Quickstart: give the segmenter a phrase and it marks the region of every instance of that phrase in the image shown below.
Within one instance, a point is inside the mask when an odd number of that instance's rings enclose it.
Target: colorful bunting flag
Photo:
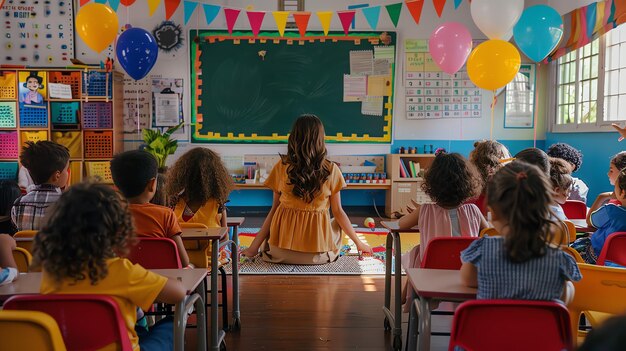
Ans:
[[[355,16],[355,11],[353,10],[349,10],[351,11],[338,11],[337,14],[341,22],[345,35],[348,35],[350,25],[352,21]]]
[[[256,37],[258,34],[260,30],[265,14],[265,12],[259,11],[247,11],[247,16],[254,36]]]
[[[149,9],[149,16],[153,16],[154,13],[158,7],[161,1],[162,0],[147,0]]]
[[[128,7],[129,6],[133,5],[133,3],[137,0],[120,0],[120,3],[123,5]]]
[[[184,24],[187,24],[196,8],[198,3],[190,1],[184,1]]]
[[[165,16],[166,20],[169,20],[176,11],[180,4],[180,0],[164,0],[165,8]]]
[[[406,1],[406,5],[409,11],[415,22],[415,23],[419,25],[420,20],[424,2],[424,0],[414,0],[410,1]]]
[[[457,9],[460,5],[462,2],[462,0],[454,0],[454,8]]]
[[[224,15],[225,15],[228,32],[232,35],[233,29],[237,19],[240,13],[240,9],[224,8]]]
[[[397,27],[398,21],[401,13],[402,7],[402,3],[397,3],[395,4],[390,4],[385,6],[387,11],[394,26],[395,27]]]
[[[272,12],[274,18],[277,26],[277,28],[281,37],[285,35],[284,34],[289,13],[288,11],[276,11]]]
[[[369,4],[365,4],[355,4],[347,6],[347,9],[350,10],[355,10],[363,8],[369,7]],[[351,22],[351,28],[354,30],[356,26],[356,18],[355,16]]]
[[[373,7],[363,8],[362,11],[370,27],[374,30],[376,29],[378,24],[381,6],[375,6]]]
[[[436,11],[438,15],[438,17],[441,17],[443,12],[444,7],[446,2],[446,0],[433,0],[433,3]]]
[[[591,3],[593,4],[588,5],[586,11],[587,36],[590,38],[592,37],[596,24],[597,12],[596,13],[597,8],[596,3]]]
[[[328,35],[329,30],[333,13],[330,11],[320,11],[316,13],[320,21],[324,34],[324,35]]]
[[[210,25],[217,16],[218,15],[221,8],[221,6],[209,4],[203,4],[203,8],[207,25]]]
[[[311,14],[310,12],[294,12],[293,15],[295,21],[299,31],[301,37],[305,36]]]

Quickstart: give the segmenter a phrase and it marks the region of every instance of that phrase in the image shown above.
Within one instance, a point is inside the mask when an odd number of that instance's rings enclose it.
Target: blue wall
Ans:
[[[590,189],[587,201],[587,206],[591,205],[599,193],[613,190],[608,180],[607,173],[609,168],[610,160],[615,154],[626,149],[626,144],[617,142],[618,133],[607,133],[597,132],[595,133],[547,133],[545,143],[546,147],[558,142],[562,142],[567,143],[580,150],[583,155],[583,163],[581,167],[574,175],[584,181]]]

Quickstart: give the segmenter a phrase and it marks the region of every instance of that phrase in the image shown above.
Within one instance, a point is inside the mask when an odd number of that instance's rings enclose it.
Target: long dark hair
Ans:
[[[34,238],[33,266],[41,266],[58,283],[68,278],[76,281],[88,279],[94,285],[108,274],[106,260],[127,253],[129,244],[134,240],[133,228],[127,202],[108,185],[89,183],[80,183],[69,188],[52,207],[47,222]]]
[[[552,214],[549,205],[553,202],[551,189],[547,175],[536,166],[519,161],[514,161],[498,171],[487,185],[487,201],[489,206],[499,218],[506,218],[509,230],[504,240],[505,251],[512,262],[525,262],[534,257],[543,256],[546,252],[546,244],[552,241],[553,234],[551,228],[555,222],[551,220]]]
[[[317,116],[310,114],[303,114],[295,121],[288,139],[288,150],[287,155],[281,155],[282,162],[287,165],[288,184],[293,186],[292,193],[297,197],[308,203],[312,202],[320,190],[322,185],[328,178],[330,174],[332,163],[326,159],[327,152],[324,139],[325,134],[323,125],[321,121]]]

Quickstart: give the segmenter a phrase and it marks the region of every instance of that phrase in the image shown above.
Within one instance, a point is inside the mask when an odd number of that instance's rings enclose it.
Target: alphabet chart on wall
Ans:
[[[465,118],[480,118],[482,114],[482,91],[471,82],[466,71],[460,71],[451,76],[439,69],[428,52],[427,40],[406,39],[405,44],[405,53],[404,76],[406,119]]]
[[[0,11],[0,16],[3,20],[3,30],[0,35],[0,64],[29,65],[41,67],[54,67],[70,65],[70,59],[74,57],[74,36],[73,23],[74,17],[72,0],[39,1],[35,0],[6,0]]]

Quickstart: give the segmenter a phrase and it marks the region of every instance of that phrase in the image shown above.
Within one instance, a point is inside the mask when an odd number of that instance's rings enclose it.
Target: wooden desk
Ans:
[[[186,290],[187,296],[180,302],[176,306],[176,310],[174,318],[174,349],[178,351],[184,351],[184,334],[187,318],[187,311],[194,305],[197,313],[198,341],[197,350],[206,351],[206,318],[205,316],[206,308],[203,297],[206,290],[205,282],[206,276],[206,269],[157,269],[151,271],[158,274],[181,281]],[[0,300],[4,301],[9,297],[14,295],[39,294],[42,276],[42,273],[30,273],[20,274],[17,280],[7,285],[0,286]],[[218,310],[215,306],[211,310]]]
[[[233,293],[233,318],[232,329],[239,330],[241,326],[240,313],[239,286],[239,246],[238,227],[244,223],[246,217],[227,217],[227,226],[233,228],[233,232],[231,250],[232,267]]]
[[[217,228],[182,228],[181,236],[183,240],[198,240],[207,239],[211,241],[211,245],[212,251],[210,273],[211,319],[211,351],[218,351],[225,335],[224,331],[218,328],[219,319],[218,314],[218,278],[219,248],[220,246],[219,241],[227,235],[229,229],[222,227]]]
[[[383,309],[385,315],[384,326],[385,330],[393,329],[393,346],[394,350],[400,350],[402,347],[402,329],[401,325],[402,321],[402,305],[401,301],[402,285],[402,277],[401,256],[402,254],[400,236],[400,229],[398,226],[398,221],[380,221],[381,225],[389,230],[386,239],[385,285],[385,297]],[[395,261],[394,270],[394,313],[390,311],[391,299],[391,280],[392,252],[393,248]],[[405,230],[401,232],[412,232],[417,233],[420,231],[416,228]]]
[[[579,232],[585,233],[590,232],[595,232],[596,230],[597,229],[587,224],[586,219],[570,219],[569,221],[573,223],[576,228],[576,231]]]
[[[420,351],[425,351],[430,350],[431,322],[431,312],[430,307],[432,302],[443,301],[459,302],[476,298],[477,289],[468,287],[462,284],[460,270],[447,270],[414,268],[410,268],[406,270],[409,282],[414,289],[414,308],[410,308],[410,313],[408,329],[407,346],[407,350],[415,350],[417,345]],[[419,335],[419,345],[416,343]]]

